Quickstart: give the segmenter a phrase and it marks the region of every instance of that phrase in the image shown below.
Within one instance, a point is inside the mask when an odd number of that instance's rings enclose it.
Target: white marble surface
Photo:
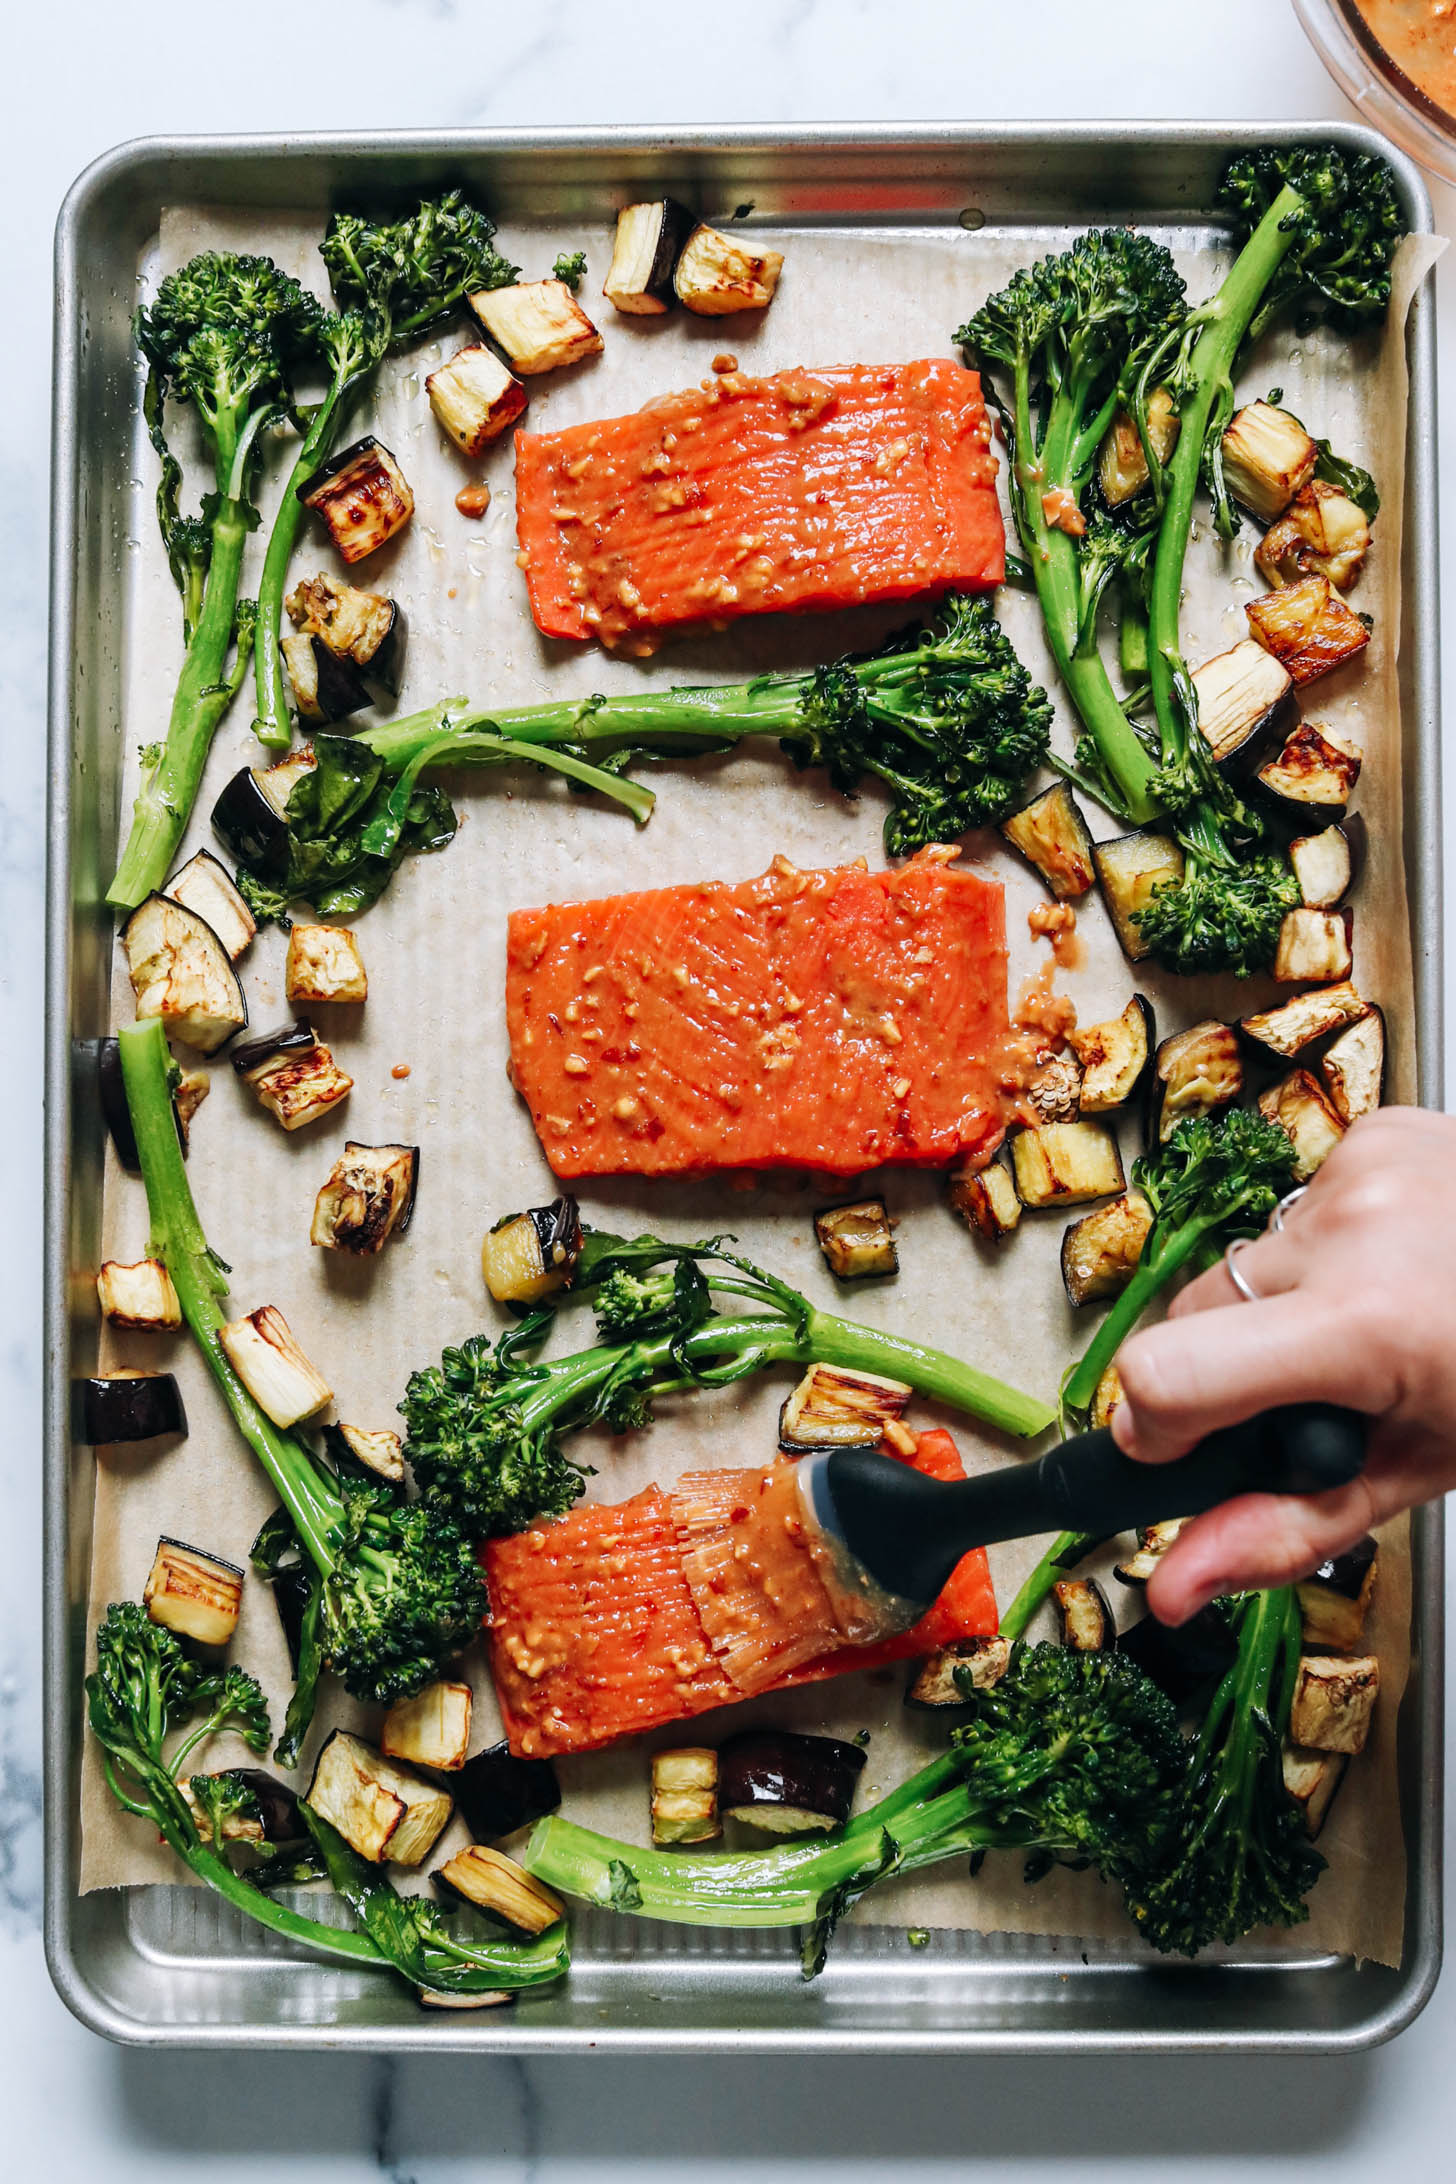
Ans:
[[[10,1249],[0,1254],[0,1415],[9,1419],[7,1518],[0,1528],[0,2085],[10,2173],[122,2184],[179,2177],[433,2184],[464,2178],[607,2179],[623,2174],[869,2179],[991,2174],[1033,2182],[1069,2160],[1078,2175],[1262,2175],[1288,2164],[1313,2165],[1328,2183],[1443,2170],[1456,2120],[1456,1984],[1448,1980],[1414,2029],[1377,2055],[1337,2062],[1185,2060],[986,2065],[585,2061],[559,2066],[128,2054],[106,2047],[71,2021],[48,1988],[39,1946],[37,1612],[40,1317],[33,1248],[40,1222],[38,1091],[50,248],[52,216],[74,173],[117,140],[150,132],[499,124],[894,118],[1335,115],[1345,110],[1282,0],[1032,0],[745,0],[715,10],[654,0],[356,0],[311,13],[289,0],[165,7],[160,0],[68,0],[12,13],[5,32],[7,107],[0,206],[6,278],[0,392],[4,579],[0,579],[0,1093]],[[1442,268],[1443,408],[1456,417],[1456,263]],[[1456,432],[1443,465],[1444,509],[1456,513]],[[1456,232],[1456,192],[1436,189],[1437,225]]]

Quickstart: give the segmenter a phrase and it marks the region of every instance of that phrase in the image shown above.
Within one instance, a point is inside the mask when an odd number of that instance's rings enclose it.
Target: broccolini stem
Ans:
[[[316,413],[284,487],[269,538],[258,589],[258,615],[255,639],[255,680],[257,713],[252,726],[261,743],[270,750],[287,750],[293,736],[290,697],[280,650],[287,574],[305,511],[297,490],[312,478],[333,441],[344,383],[336,380]]]
[[[325,1576],[336,1559],[328,1537],[343,1515],[343,1505],[302,1443],[274,1426],[238,1378],[221,1346],[220,1331],[227,1319],[221,1300],[227,1295],[227,1281],[205,1238],[184,1166],[168,1078],[170,1060],[162,1021],[153,1018],[121,1029],[118,1040],[123,1078],[148,1205],[152,1250],[167,1266],[187,1322],[239,1428],[279,1494],[312,1560]]]
[[[1140,1262],[1127,1286],[1116,1299],[1079,1362],[1071,1370],[1063,1385],[1063,1402],[1068,1409],[1080,1412],[1089,1409],[1103,1372],[1156,1296],[1197,1254],[1211,1231],[1220,1228],[1230,1219],[1226,1209],[1187,1221]]]
[[[561,742],[572,747],[591,739],[574,726],[575,708],[565,705],[538,709],[553,716],[554,725],[543,733],[509,738],[499,732],[500,724],[517,716],[475,708],[453,715],[447,704],[360,732],[352,740],[382,758],[387,775],[397,779],[415,767],[419,772],[452,764],[479,766],[524,762],[543,766],[600,793],[627,808],[639,825],[645,824],[655,805],[655,792],[622,775],[591,764],[569,748],[552,748],[550,738],[559,732]]]

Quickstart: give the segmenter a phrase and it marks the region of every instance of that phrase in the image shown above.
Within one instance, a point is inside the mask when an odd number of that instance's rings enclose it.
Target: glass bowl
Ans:
[[[1448,112],[1421,91],[1389,55],[1371,31],[1354,0],[1293,0],[1295,11],[1330,74],[1360,110],[1363,117],[1437,175],[1456,183],[1456,113]],[[1450,20],[1451,45],[1456,50],[1456,14]]]

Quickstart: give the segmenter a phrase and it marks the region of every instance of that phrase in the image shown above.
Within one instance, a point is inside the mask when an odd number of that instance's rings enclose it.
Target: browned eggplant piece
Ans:
[[[1119,410],[1101,443],[1098,460],[1098,485],[1107,506],[1116,509],[1135,497],[1148,485],[1150,474],[1146,453],[1136,418],[1127,410]],[[1168,387],[1152,388],[1144,408],[1148,439],[1159,462],[1166,464],[1176,445],[1182,420]]]
[[[969,1705],[971,1691],[990,1688],[1002,1679],[1010,1662],[1011,1642],[1002,1636],[994,1635],[957,1640],[945,1649],[926,1658],[918,1665],[906,1693],[905,1704],[915,1710],[940,1711]]]
[[[231,1641],[238,1620],[245,1574],[240,1567],[179,1540],[164,1536],[159,1539],[142,1598],[150,1621],[205,1646],[224,1647]]]
[[[1080,1098],[1080,1114],[1093,1115],[1113,1112],[1127,1105],[1139,1090],[1151,1057],[1156,1035],[1153,1009],[1143,994],[1134,993],[1120,1016],[1071,1032],[1071,1044],[1083,1070]]]
[[[189,1430],[180,1392],[174,1374],[134,1371],[73,1381],[73,1431],[76,1437],[92,1445],[135,1442],[173,1433],[183,1435]]]
[[[524,413],[528,399],[527,390],[492,348],[483,343],[473,343],[459,350],[448,362],[429,374],[424,385],[437,423],[467,456],[478,457]]]
[[[1285,1131],[1295,1149],[1295,1183],[1308,1182],[1344,1135],[1345,1126],[1311,1072],[1299,1068],[1260,1094],[1257,1105],[1261,1115]]]
[[[121,934],[138,1018],[160,1017],[168,1034],[204,1054],[212,1053],[248,1023],[247,1005],[227,947],[215,930],[191,908],[162,894],[152,894],[131,914]]]
[[[1056,900],[1074,900],[1086,894],[1094,882],[1093,847],[1085,820],[1067,784],[1060,780],[1001,822],[998,832],[1036,870]]]
[[[1076,1122],[1080,1111],[1082,1068],[1075,1051],[1065,1050],[1053,1055],[1039,1067],[1026,1086],[1023,1099],[1041,1125]]]
[[[1282,1775],[1285,1789],[1302,1814],[1307,1834],[1312,1840],[1318,1836],[1348,1767],[1348,1755],[1318,1752],[1286,1742],[1282,1752]]]
[[[309,1806],[333,1826],[362,1858],[378,1864],[387,1859],[406,1866],[420,1865],[449,1821],[453,1808],[451,1796],[440,1786],[388,1759],[351,1733],[335,1729],[320,1750],[306,1796]]]
[[[772,300],[783,267],[783,254],[772,250],[753,252],[741,241],[701,223],[690,234],[678,258],[672,279],[678,300],[694,314],[720,316],[747,310],[764,310]]]
[[[778,1446],[788,1453],[838,1446],[874,1445],[899,1420],[913,1391],[908,1384],[876,1374],[813,1363],[780,1409]]]
[[[131,1265],[113,1261],[103,1262],[96,1276],[97,1299],[104,1317],[113,1325],[149,1332],[174,1332],[182,1326],[181,1304],[168,1270],[161,1260],[147,1258]]]
[[[1055,1581],[1052,1590],[1061,1621],[1061,1643],[1069,1649],[1080,1652],[1105,1651],[1115,1643],[1116,1632],[1115,1621],[1101,1587],[1092,1579],[1065,1579]]]
[[[325,1438],[330,1444],[330,1455],[337,1464],[343,1461],[333,1444],[335,1434],[350,1458],[392,1483],[402,1483],[405,1476],[401,1435],[388,1429],[365,1429],[341,1422],[325,1429]]]
[[[469,1683],[440,1678],[410,1697],[396,1701],[384,1716],[379,1747],[386,1757],[442,1771],[454,1771],[463,1768],[470,1739],[473,1697]]]
[[[1347,1658],[1304,1656],[1300,1661],[1290,1712],[1289,1731],[1291,1742],[1318,1750],[1356,1755],[1365,1749],[1380,1684],[1379,1662],[1374,1656]]]
[[[372,436],[365,436],[337,453],[298,490],[298,498],[324,521],[336,551],[350,565],[374,552],[408,524],[414,512],[414,495],[391,451]]]
[[[548,1205],[503,1218],[485,1237],[482,1256],[484,1280],[491,1296],[499,1303],[528,1305],[573,1284],[584,1243],[577,1200],[565,1194]]]
[[[1184,852],[1171,836],[1141,831],[1094,845],[1093,855],[1098,879],[1119,942],[1129,961],[1140,961],[1150,951],[1136,921],[1158,890],[1181,883],[1184,872]]]
[[[1123,1398],[1123,1390],[1120,1376],[1115,1362],[1108,1365],[1099,1379],[1089,1412],[1089,1425],[1093,1428],[1102,1428],[1109,1425],[1114,1411]]]
[[[1263,522],[1272,523],[1311,479],[1318,459],[1318,446],[1295,416],[1269,402],[1257,401],[1238,410],[1223,434],[1222,453],[1225,481],[1231,494]]]
[[[1157,1049],[1149,1085],[1147,1135],[1150,1146],[1165,1143],[1178,1123],[1188,1117],[1213,1113],[1237,1100],[1244,1090],[1244,1068],[1237,1034],[1231,1026],[1211,1018],[1165,1040]]]
[[[1071,1224],[1064,1233],[1061,1251],[1061,1271],[1068,1300],[1075,1308],[1118,1295],[1131,1278],[1153,1221],[1152,1207],[1140,1191],[1132,1189],[1105,1206],[1097,1209]]]
[[[1104,1124],[1090,1120],[1021,1129],[1011,1141],[1011,1154],[1015,1184],[1024,1205],[1030,1208],[1077,1204],[1119,1193],[1126,1183],[1116,1139]]]
[[[723,1814],[776,1834],[793,1835],[829,1831],[847,1822],[866,1755],[861,1746],[833,1738],[769,1729],[746,1731],[729,1739],[719,1750],[719,1803]]]
[[[1334,825],[1342,818],[1361,769],[1362,755],[1358,749],[1308,721],[1301,722],[1274,757],[1259,767],[1256,778],[1261,793],[1291,822],[1311,832]]]
[[[1258,1012],[1241,1020],[1240,1028],[1247,1037],[1268,1052],[1288,1060],[1319,1039],[1366,1016],[1367,1006],[1352,982],[1346,981],[1330,986],[1313,988],[1270,1010]]]
[[[565,1904],[552,1891],[498,1849],[471,1843],[430,1875],[437,1892],[466,1902],[529,1934],[540,1934],[565,1915]]]
[[[371,701],[369,689],[356,668],[346,659],[337,658],[318,635],[295,632],[280,639],[280,648],[299,719],[311,725],[333,725],[368,707]]]
[[[472,293],[468,303],[482,329],[503,353],[513,372],[525,377],[539,375],[573,364],[603,349],[602,337],[565,283],[554,278]]]
[[[1151,1614],[1139,1619],[1117,1637],[1117,1649],[1131,1657],[1177,1706],[1184,1706],[1228,1670],[1237,1654],[1237,1642],[1224,1615],[1216,1605],[1208,1605],[1179,1627],[1168,1627]]]
[[[1315,1652],[1355,1653],[1362,1641],[1366,1618],[1378,1574],[1378,1552],[1376,1540],[1367,1534],[1352,1548],[1323,1562],[1307,1579],[1300,1581],[1296,1588],[1303,1619],[1304,1644]]]
[[[291,1007],[327,1002],[361,1004],[367,999],[368,979],[356,936],[349,928],[294,922],[290,930],[285,965],[285,995]]]
[[[625,206],[617,217],[612,259],[602,292],[618,311],[630,315],[659,315],[668,311],[673,299],[673,274],[680,252],[695,223],[693,215],[678,200],[668,198]]]
[[[1312,575],[1324,575],[1339,591],[1347,591],[1355,583],[1370,547],[1370,527],[1362,510],[1339,486],[1313,477],[1298,491],[1283,517],[1268,532],[1255,553],[1255,565],[1272,586],[1290,585]]]
[[[1306,684],[1357,658],[1370,642],[1371,630],[1365,619],[1351,611],[1326,578],[1316,574],[1284,589],[1268,593],[1245,607],[1246,617],[1254,636],[1286,667],[1298,687]]]
[[[1014,1231],[1020,1221],[1022,1206],[1009,1170],[1002,1161],[993,1161],[981,1170],[952,1172],[949,1178],[949,1196],[952,1207],[989,1242],[997,1243]]]
[[[290,1132],[319,1119],[348,1095],[354,1081],[338,1067],[328,1046],[317,1038],[306,1020],[296,1020],[235,1048],[231,1058],[239,1077],[252,1087],[261,1104]]]
[[[284,602],[290,618],[299,632],[319,639],[334,658],[357,669],[367,682],[396,696],[402,684],[406,641],[405,617],[395,601],[386,595],[362,590],[322,572],[299,583]]]
[[[294,785],[318,763],[311,746],[307,745],[266,769],[243,768],[232,777],[220,794],[211,813],[212,827],[223,844],[249,868],[277,868],[286,860],[288,844],[287,809]]]
[[[707,1748],[680,1748],[659,1751],[652,1756],[651,1839],[655,1845],[704,1842],[721,1834],[718,1804],[719,1761],[717,1753]]]
[[[186,862],[170,880],[164,893],[204,920],[222,942],[234,962],[255,937],[257,923],[226,869],[205,849]]]
[[[1139,1528],[1135,1552],[1114,1566],[1114,1574],[1121,1583],[1131,1586],[1144,1586],[1189,1519],[1174,1519]]]
[[[402,1235],[408,1227],[415,1205],[419,1168],[419,1147],[403,1145],[371,1146],[347,1140],[342,1153],[317,1193],[310,1231],[310,1243],[359,1255],[376,1255],[391,1236]]]
[[[1335,908],[1350,890],[1355,874],[1355,859],[1350,835],[1345,826],[1336,823],[1313,834],[1297,837],[1290,842],[1288,854],[1304,907],[1323,909]]]
[[[515,1757],[504,1740],[469,1758],[452,1785],[462,1819],[476,1839],[494,1840],[505,1837],[558,1809],[562,1798],[559,1783],[549,1761]]]
[[[1217,765],[1236,776],[1250,773],[1298,723],[1299,711],[1292,676],[1279,660],[1250,637],[1199,666],[1191,678],[1197,698],[1197,724]]]
[[[270,1304],[222,1327],[218,1339],[228,1360],[244,1386],[277,1427],[284,1429],[319,1412],[332,1398],[332,1390],[296,1342],[282,1313]]]
[[[1334,1109],[1342,1122],[1347,1126],[1380,1106],[1384,1087],[1386,1042],[1383,1013],[1374,1007],[1333,1042],[1320,1061],[1320,1071]]]
[[[1272,975],[1277,982],[1287,984],[1332,984],[1349,980],[1353,964],[1352,945],[1353,914],[1350,909],[1327,911],[1301,907],[1288,911],[1281,923]]]
[[[840,1280],[856,1280],[893,1275],[898,1271],[898,1256],[885,1203],[881,1198],[825,1209],[814,1216],[815,1234],[831,1272]]]

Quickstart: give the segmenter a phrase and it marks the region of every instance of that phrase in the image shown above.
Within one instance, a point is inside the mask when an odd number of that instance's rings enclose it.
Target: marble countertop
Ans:
[[[958,2174],[1039,2179],[1070,2158],[1080,2176],[1272,2174],[1285,2164],[1316,2165],[1328,2184],[1438,2164],[1456,2126],[1456,1986],[1448,1979],[1419,2023],[1384,2051],[1355,2059],[1024,2062],[585,2060],[563,2064],[129,2053],[110,2048],[73,2022],[49,1989],[39,1942],[39,1300],[32,1249],[42,1219],[35,1056],[40,1032],[50,254],[53,213],[75,173],[114,142],[146,133],[433,126],[889,119],[1335,116],[1349,112],[1281,0],[1228,0],[1200,9],[1157,0],[1047,0],[1019,9],[994,0],[750,0],[715,11],[652,0],[542,0],[512,9],[480,0],[355,0],[334,16],[309,15],[287,0],[169,9],[159,0],[74,0],[25,12],[9,25],[3,207],[7,296],[0,502],[7,512],[0,654],[0,934],[0,1040],[6,1194],[19,1247],[0,1258],[0,1409],[11,1418],[8,1524],[0,1529],[0,2080],[12,2163],[55,2184],[178,2177],[432,2184],[481,2176],[567,2182],[634,2173],[804,2179],[833,2173],[841,2184]],[[1456,416],[1456,263],[1439,269],[1442,406]],[[1442,462],[1442,510],[1456,512],[1456,432]],[[1433,185],[1438,228],[1456,233],[1456,192]]]

